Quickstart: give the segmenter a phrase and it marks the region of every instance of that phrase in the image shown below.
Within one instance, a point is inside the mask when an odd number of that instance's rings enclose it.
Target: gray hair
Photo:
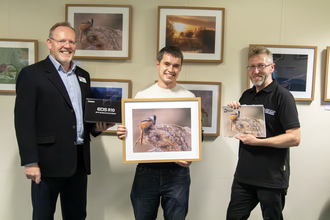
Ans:
[[[54,30],[58,27],[62,26],[71,28],[75,33],[75,30],[71,25],[70,23],[65,21],[66,22],[59,22],[53,25],[50,30],[49,33],[49,38],[52,37]]]
[[[249,59],[254,56],[257,55],[261,54],[265,54],[269,57],[268,58],[269,63],[273,63],[273,55],[271,51],[267,48],[263,46],[256,46],[252,47],[249,51],[248,55],[248,59]]]

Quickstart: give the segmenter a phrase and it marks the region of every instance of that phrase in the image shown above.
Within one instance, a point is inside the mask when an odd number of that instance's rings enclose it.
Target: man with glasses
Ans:
[[[239,102],[234,101],[227,104],[229,106],[236,109],[243,105],[258,105],[262,104],[264,106],[266,125],[266,138],[257,138],[250,134],[242,134],[235,137],[240,140],[239,151],[239,158],[232,186],[231,199],[227,211],[227,220],[239,220],[248,219],[252,210],[260,203],[263,219],[272,220],[278,220],[283,219],[282,211],[285,203],[285,197],[289,183],[290,168],[289,161],[289,148],[293,146],[298,146],[300,142],[300,126],[295,101],[291,93],[280,85],[271,77],[274,69],[273,57],[271,51],[264,47],[259,46],[253,48],[249,51],[248,66],[249,77],[254,85],[253,88],[246,90],[242,95]]]
[[[76,48],[74,29],[66,21],[54,25],[50,30],[47,45],[51,54],[44,60],[30,66],[23,68],[19,74],[16,85],[15,126],[22,166],[25,166],[25,174],[27,178],[32,180],[32,194],[33,220],[52,220],[55,211],[57,198],[60,193],[63,219],[82,220],[86,218],[86,204],[87,176],[90,172],[90,134],[96,136],[109,127],[114,125],[101,122],[94,124],[88,124],[83,121],[83,113],[86,97],[90,97],[90,76],[86,71],[75,65],[72,61]]]

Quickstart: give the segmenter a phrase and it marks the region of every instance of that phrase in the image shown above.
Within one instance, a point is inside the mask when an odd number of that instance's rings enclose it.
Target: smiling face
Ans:
[[[49,38],[47,40],[47,45],[50,51],[50,55],[60,63],[66,71],[68,71],[70,67],[70,63],[74,55],[76,49],[76,45],[70,45],[68,42],[75,42],[75,33],[71,28],[64,26],[58,26],[54,31],[52,35],[53,40]],[[67,42],[64,45],[60,45],[57,41],[63,41]]]
[[[274,70],[274,68],[275,64],[268,65],[270,64],[268,57],[268,55],[264,53],[260,54],[258,54],[251,57],[250,56],[249,62],[249,66],[267,65],[266,66],[263,70],[258,70],[258,68],[251,69],[249,72],[249,76],[252,82],[255,86],[256,87],[256,91],[258,92],[263,89],[267,86],[272,82],[272,78],[271,75]]]
[[[159,63],[158,59],[156,65],[159,71],[158,84],[161,88],[168,89],[175,88],[177,76],[178,77],[181,70],[181,58],[178,58],[166,53],[163,56],[162,60]]]

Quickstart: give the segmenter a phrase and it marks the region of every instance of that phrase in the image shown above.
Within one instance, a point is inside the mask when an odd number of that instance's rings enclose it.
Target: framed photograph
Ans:
[[[92,78],[91,80],[91,84],[92,98],[108,99],[113,100],[118,100],[127,99],[132,97],[131,80],[109,79],[100,79]],[[116,132],[118,125],[109,128],[106,132],[112,133],[116,133]]]
[[[302,101],[314,101],[314,91],[316,68],[317,50],[317,46],[298,46],[276,45],[256,45],[254,44],[249,46],[250,50],[253,46],[264,46],[268,48],[273,54],[273,61],[275,64],[275,69],[272,75],[272,77],[277,79],[278,83],[289,90],[294,96],[295,100]],[[253,85],[248,74],[248,88],[251,88]]]
[[[38,40],[12,39],[0,39],[0,92],[5,93],[15,93],[15,89],[17,77],[21,69],[38,61]]]
[[[325,71],[324,92],[324,101],[330,101],[330,78],[329,74],[330,68],[329,70],[330,66],[329,68],[330,60],[330,46],[327,47],[326,56],[326,67]]]
[[[178,98],[174,99],[122,99],[122,120],[126,127],[128,132],[123,143],[123,159],[124,163],[130,163],[141,162],[145,163],[154,162],[173,162],[181,160],[192,161],[200,161],[202,156],[201,143],[201,123],[200,98]]]
[[[76,38],[77,46],[74,58],[87,59],[130,59],[131,55],[131,33],[132,5],[105,5],[85,4],[81,5],[75,4],[66,4],[66,21],[70,22],[76,31]]]
[[[193,7],[182,7],[160,6],[158,8],[158,21],[157,54],[160,49],[166,46],[177,46],[184,53],[184,61],[193,62],[223,62],[224,32],[225,8]]]
[[[185,88],[191,92],[195,94],[195,96],[201,98],[201,113],[202,127],[205,136],[220,136],[220,119],[221,97],[221,82],[216,82],[182,81],[177,81],[181,86]]]

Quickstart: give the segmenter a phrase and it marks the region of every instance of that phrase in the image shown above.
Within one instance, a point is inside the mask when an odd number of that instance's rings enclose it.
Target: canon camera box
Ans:
[[[92,98],[86,98],[85,113],[85,121],[88,122],[94,123],[98,122],[117,123],[121,123],[121,100],[102,99]]]

